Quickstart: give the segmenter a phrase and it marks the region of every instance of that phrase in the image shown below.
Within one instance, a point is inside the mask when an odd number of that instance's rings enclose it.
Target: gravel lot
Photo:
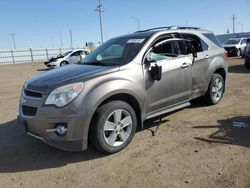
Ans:
[[[232,57],[229,61],[229,72],[226,84],[226,92],[221,103],[215,106],[205,106],[196,102],[190,107],[171,114],[163,118],[163,122],[158,126],[157,120],[147,122],[144,130],[137,132],[131,144],[122,152],[108,156],[98,152],[91,147],[87,151],[74,153],[60,151],[44,144],[26,135],[17,124],[18,105],[21,91],[23,84],[26,79],[42,72],[44,67],[42,63],[30,64],[0,65],[0,187],[47,187],[137,187],[222,187],[250,187],[250,84],[250,71],[245,69],[242,59]],[[236,128],[232,126],[234,120],[246,122],[249,126],[245,128]],[[153,131],[158,127],[157,132]]]

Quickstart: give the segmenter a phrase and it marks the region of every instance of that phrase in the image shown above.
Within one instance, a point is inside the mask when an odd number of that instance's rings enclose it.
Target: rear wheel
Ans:
[[[66,61],[62,61],[60,64],[60,66],[65,66],[69,63]]]
[[[246,69],[250,69],[250,63],[247,63],[245,59],[245,65]]]
[[[225,86],[225,82],[221,75],[216,73],[213,76],[206,94],[204,98],[206,102],[213,105],[218,104],[221,100],[224,92]]]
[[[91,124],[90,131],[90,138],[93,145],[97,149],[110,154],[115,153],[125,148],[130,142],[134,136],[137,124],[135,112],[131,106],[125,102],[121,101],[111,101],[101,106],[96,112]]]

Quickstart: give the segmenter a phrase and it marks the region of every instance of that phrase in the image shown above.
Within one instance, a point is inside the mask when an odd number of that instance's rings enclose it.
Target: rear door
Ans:
[[[201,39],[197,36],[193,34],[182,33],[182,37],[185,39],[190,40],[193,47],[196,49],[197,53],[197,58],[195,58],[191,71],[192,71],[192,93],[195,97],[196,95],[198,96],[202,94],[205,90],[206,89],[205,86],[207,82],[207,78],[208,72],[209,62],[213,59],[212,55],[208,50],[209,46]]]

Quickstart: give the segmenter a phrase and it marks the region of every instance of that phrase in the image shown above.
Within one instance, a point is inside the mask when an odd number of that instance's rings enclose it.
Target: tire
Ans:
[[[210,82],[209,87],[204,97],[205,102],[211,105],[213,105],[218,104],[221,100],[223,96],[225,88],[225,82],[221,75],[216,73],[215,73],[212,78]]]
[[[246,69],[250,69],[250,63],[246,63],[245,61],[245,67]]]
[[[131,141],[135,133],[137,125],[137,121],[135,112],[131,106],[125,102],[121,101],[112,101],[105,104],[98,108],[92,120],[90,130],[90,140],[93,146],[97,149],[103,152],[108,154],[112,154],[120,151],[126,147]]]
[[[66,61],[62,61],[60,64],[60,66],[64,66],[68,65],[68,62]]]
[[[237,55],[236,53],[237,57],[239,57],[241,56],[241,49],[237,49]]]

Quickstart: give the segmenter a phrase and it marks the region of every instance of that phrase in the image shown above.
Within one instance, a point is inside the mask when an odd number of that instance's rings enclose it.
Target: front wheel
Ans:
[[[62,61],[60,64],[60,66],[65,66],[69,63],[66,61]]]
[[[115,153],[125,148],[130,142],[134,136],[137,124],[136,116],[135,112],[131,106],[127,103],[122,101],[112,101],[103,105],[98,109],[93,118],[90,129],[90,138],[93,145],[97,149],[110,154]]]
[[[221,100],[222,99],[225,87],[225,82],[221,75],[216,73],[213,76],[209,85],[209,87],[206,94],[204,98],[206,102],[213,105],[218,104]]]

